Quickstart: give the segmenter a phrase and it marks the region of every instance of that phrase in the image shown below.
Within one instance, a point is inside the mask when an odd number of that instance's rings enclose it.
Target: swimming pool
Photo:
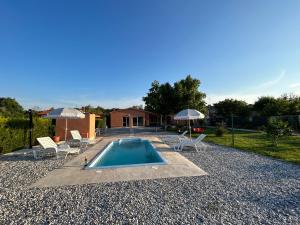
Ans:
[[[124,138],[117,141],[113,141],[104,149],[102,153],[97,156],[86,168],[106,168],[119,167],[132,166],[153,165],[166,164],[166,161],[161,155],[155,148],[151,142],[147,140],[139,138]]]

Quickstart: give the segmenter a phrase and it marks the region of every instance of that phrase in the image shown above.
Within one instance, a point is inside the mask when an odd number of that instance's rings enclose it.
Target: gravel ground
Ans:
[[[188,151],[181,153],[209,174],[208,176],[163,179],[87,185],[81,185],[53,188],[28,188],[28,186],[54,168],[60,167],[64,162],[63,160],[49,159],[43,161],[21,160],[14,158],[0,159],[0,178],[1,182],[0,195],[0,224],[300,224],[300,166],[279,161],[233,149],[211,146],[198,152]]]

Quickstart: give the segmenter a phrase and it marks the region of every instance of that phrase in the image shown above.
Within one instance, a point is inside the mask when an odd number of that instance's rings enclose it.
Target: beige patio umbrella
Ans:
[[[189,129],[190,139],[191,137],[191,131],[190,120],[201,119],[202,119],[206,116],[204,114],[194,109],[186,109],[184,110],[183,110],[177,113],[174,118],[176,120],[186,120],[188,121]]]
[[[46,118],[59,119],[65,119],[66,123],[65,124],[65,140],[64,138],[65,142],[67,138],[68,124],[68,119],[80,119],[85,118],[85,115],[83,113],[76,109],[72,108],[58,108],[51,111],[45,116]]]

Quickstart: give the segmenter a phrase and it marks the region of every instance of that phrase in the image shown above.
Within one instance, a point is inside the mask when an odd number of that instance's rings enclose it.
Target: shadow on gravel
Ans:
[[[34,160],[33,155],[25,155],[9,156],[0,156],[0,161],[31,161],[35,162],[48,160],[50,159],[57,160],[55,156],[47,156],[40,159],[35,159]]]

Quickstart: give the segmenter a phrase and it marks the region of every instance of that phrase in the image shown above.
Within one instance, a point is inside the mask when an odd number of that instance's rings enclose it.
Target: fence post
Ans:
[[[29,114],[29,148],[32,149],[32,138],[33,126],[32,121],[33,123],[32,118],[32,110],[30,109],[28,110]]]
[[[232,139],[232,147],[234,147],[234,128],[233,130],[234,126],[234,121],[233,114],[231,114],[231,125]]]

